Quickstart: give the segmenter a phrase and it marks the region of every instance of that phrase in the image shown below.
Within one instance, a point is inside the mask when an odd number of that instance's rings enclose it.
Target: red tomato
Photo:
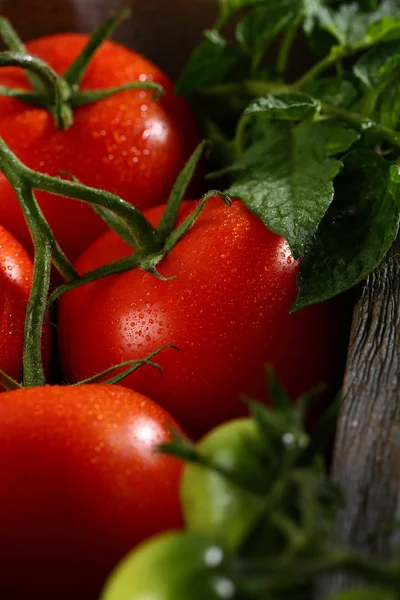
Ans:
[[[156,358],[164,368],[164,375],[145,367],[128,378],[124,384],[148,394],[173,414],[191,435],[198,436],[219,423],[247,413],[246,407],[238,398],[243,392],[257,398],[265,397],[266,380],[264,366],[271,362],[282,382],[294,397],[323,380],[331,380],[337,364],[337,332],[340,328],[340,318],[333,304],[314,305],[290,316],[289,312],[297,293],[296,276],[298,264],[292,257],[286,242],[272,232],[238,200],[229,209],[218,198],[212,198],[192,228],[159,266],[159,272],[166,277],[177,276],[172,281],[161,281],[139,269],[106,278],[71,291],[61,298],[59,317],[59,347],[64,371],[69,380],[73,381],[101,371],[110,365],[141,356],[166,343],[177,344],[181,352],[169,349]],[[111,231],[101,237],[85,251],[77,264],[78,270],[83,273],[129,254],[130,249]],[[146,216],[155,224],[160,219],[164,206],[146,212]],[[193,203],[185,202],[180,213],[180,223],[193,209]]]
[[[85,90],[118,86],[131,81],[152,81],[160,83],[166,91],[165,97],[158,103],[154,100],[151,91],[137,89],[117,94],[105,100],[76,109],[73,126],[64,133],[56,129],[51,116],[45,111],[10,98],[0,97],[0,135],[21,160],[34,170],[57,176],[62,171],[70,172],[85,184],[104,189],[117,194],[141,209],[163,202],[179,172],[197,141],[194,123],[184,99],[174,96],[172,84],[165,74],[139,54],[108,40],[97,51],[80,87]],[[73,260],[107,227],[89,206],[79,202],[38,192],[40,204],[59,242],[69,257]],[[28,51],[49,63],[61,75],[81,51],[88,39],[86,35],[68,33],[44,37],[26,44]],[[30,238],[21,211],[10,186],[4,176],[0,174],[0,222],[14,234],[27,248],[31,248]],[[0,73],[0,84],[21,89],[28,88],[28,83],[18,68],[1,68]]]
[[[181,461],[154,451],[157,445],[170,439],[169,427],[175,424],[168,413],[146,397],[122,387],[107,385],[84,385],[73,387],[47,386],[39,388],[28,388],[2,393],[0,407],[0,467],[1,477],[0,500],[0,594],[2,598],[96,599],[107,575],[119,559],[137,543],[160,531],[181,526],[181,515],[178,490],[181,471]]]
[[[0,225],[0,369],[16,380],[20,379],[24,341],[24,334],[25,312],[32,283],[33,269],[32,262],[24,248],[9,232]],[[47,328],[44,338],[45,362],[48,363],[49,355],[49,332]]]

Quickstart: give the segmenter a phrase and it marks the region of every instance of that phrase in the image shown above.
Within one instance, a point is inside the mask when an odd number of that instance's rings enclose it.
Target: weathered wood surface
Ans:
[[[346,498],[346,508],[338,515],[338,531],[342,540],[351,545],[362,548],[374,556],[400,544],[400,530],[392,527],[394,521],[400,518],[400,290],[400,241],[397,241],[387,259],[365,283],[355,308],[344,383],[344,399],[336,439],[333,466],[333,474],[344,490]],[[344,575],[339,575],[327,582],[325,592],[331,593],[345,588],[351,580]]]
[[[216,0],[34,0],[0,0],[0,13],[10,19],[25,41],[46,34],[64,31],[77,31],[88,32],[110,15],[112,11],[128,7],[132,8],[132,19],[120,25],[113,38],[144,54],[168,72],[173,77],[177,76],[189,53],[201,38],[203,29],[210,26],[216,18],[218,5]]]

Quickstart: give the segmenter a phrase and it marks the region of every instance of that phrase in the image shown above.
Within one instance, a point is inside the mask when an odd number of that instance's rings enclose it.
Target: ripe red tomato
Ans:
[[[184,99],[174,96],[172,84],[165,74],[139,54],[108,40],[97,51],[80,87],[85,90],[114,87],[134,80],[159,82],[167,92],[159,104],[153,99],[151,91],[137,89],[120,93],[99,102],[78,108],[74,112],[74,123],[71,128],[63,132],[57,130],[50,115],[46,111],[9,98],[0,97],[0,135],[20,159],[34,170],[57,176],[61,170],[70,172],[85,184],[104,189],[117,194],[141,209],[164,202],[176,177],[197,141],[195,125]],[[106,226],[90,207],[82,203],[38,192],[40,204],[59,242],[71,260],[75,260],[87,245],[105,230]],[[28,51],[49,63],[61,75],[81,51],[88,39],[86,35],[68,33],[44,37],[26,44]],[[20,209],[13,192],[4,176],[0,174],[0,222],[14,234],[27,248],[31,248],[30,238]],[[0,84],[23,89],[30,87],[19,68],[0,68]]]
[[[20,379],[24,341],[24,334],[25,312],[32,283],[33,269],[32,262],[24,248],[9,232],[0,225],[0,369],[16,380]],[[49,332],[46,328],[43,345],[45,362],[48,363],[49,355]]]
[[[69,598],[90,600],[96,598],[107,575],[118,560],[137,543],[160,531],[181,526],[181,513],[179,501],[180,460],[155,452],[157,444],[170,440],[169,427],[175,424],[168,413],[146,397],[122,387],[107,385],[83,385],[74,387],[47,386],[39,388],[28,388],[2,393],[0,407],[0,467],[1,477],[0,500],[0,596],[7,599],[20,598],[60,599]]]
[[[158,267],[164,277],[177,276],[172,281],[162,281],[139,269],[97,281],[67,293],[61,300],[59,316],[59,346],[64,373],[72,381],[91,375],[123,360],[140,357],[166,343],[176,344],[182,351],[166,350],[158,359],[165,373],[156,373],[146,366],[125,380],[125,384],[151,396],[179,420],[190,435],[198,436],[221,422],[248,413],[239,397],[243,392],[259,399],[265,397],[266,382],[264,366],[270,362],[293,398],[323,380],[330,381],[337,366],[337,336],[341,319],[333,303],[316,305],[289,316],[297,291],[296,276],[298,264],[291,256],[287,243],[272,232],[238,200],[228,209],[220,199],[212,198],[193,227]],[[83,273],[129,254],[131,250],[111,231],[101,237],[85,251],[77,264],[78,270]],[[164,209],[158,206],[145,214],[153,223],[157,223]],[[193,210],[193,203],[185,202],[180,213],[180,221]]]

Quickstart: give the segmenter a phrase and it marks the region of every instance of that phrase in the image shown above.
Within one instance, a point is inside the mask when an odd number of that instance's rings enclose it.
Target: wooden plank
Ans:
[[[338,533],[345,543],[361,548],[375,556],[400,544],[400,531],[389,527],[400,517],[400,286],[400,241],[398,241],[383,264],[367,279],[355,308],[345,376],[343,404],[338,426],[333,463],[333,475],[345,492],[346,506],[338,516]],[[324,585],[324,595],[343,589],[351,583],[351,579],[343,574],[339,574]]]
[[[127,2],[123,0],[0,0],[0,13],[10,19],[24,40],[62,31],[81,31],[88,32],[110,15],[112,11],[131,6],[133,13],[132,19],[122,24],[113,38],[133,48],[155,62],[171,76],[177,77],[190,52],[201,39],[203,29],[212,25],[217,15],[218,4],[216,0],[131,0]]]

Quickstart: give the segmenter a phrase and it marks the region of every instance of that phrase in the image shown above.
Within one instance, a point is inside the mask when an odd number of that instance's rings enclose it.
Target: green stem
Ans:
[[[49,105],[49,101],[44,97],[33,92],[26,91],[26,90],[10,88],[5,86],[0,86],[0,95],[13,98],[27,103],[40,108],[47,108]]]
[[[140,257],[138,254],[134,254],[109,264],[103,266],[71,280],[55,289],[51,294],[48,301],[49,305],[53,303],[66,292],[86,284],[90,283],[107,276],[120,273],[136,268],[140,266]]]
[[[298,28],[298,23],[297,23],[287,31],[283,39],[278,56],[276,66],[276,70],[279,76],[283,76],[286,71],[291,51],[297,34]]]
[[[60,195],[73,199],[84,201],[107,209],[114,213],[124,221],[129,227],[132,237],[135,241],[135,249],[140,252],[150,252],[160,248],[160,241],[156,230],[138,209],[121,198],[104,190],[89,187],[76,182],[49,176],[29,169],[20,163],[31,180],[33,187],[53,194]]]
[[[113,213],[108,209],[98,206],[92,204],[92,209],[98,214],[103,221],[107,223],[112,230],[116,232],[119,237],[128,245],[133,248],[135,248],[136,242],[127,223]]]
[[[121,198],[103,190],[89,187],[75,181],[70,181],[36,172],[24,165],[11,151],[0,137],[0,169],[6,169],[5,175],[13,180],[13,175],[18,174],[19,179],[29,183],[31,187],[54,194],[88,202],[105,208],[114,213],[129,225],[132,236],[136,241],[138,251],[151,251],[159,248],[160,244],[156,230],[144,216],[132,205]]]
[[[92,59],[94,54],[104,41],[111,36],[114,30],[122,20],[128,19],[131,13],[129,9],[123,9],[111,17],[95,29],[90,37],[88,42],[82,52],[70,66],[64,74],[64,79],[69,85],[73,91],[77,90],[88,67]]]
[[[16,381],[4,372],[5,371],[0,370],[0,389],[2,388],[8,391],[9,391],[21,388],[22,386]]]
[[[154,351],[144,358],[145,359],[126,361],[118,365],[111,367],[102,373],[94,377],[98,377],[100,378],[105,375],[116,370],[116,369],[127,366],[128,368],[124,371],[110,378],[103,382],[109,384],[114,385],[118,383],[123,380],[144,365],[148,365],[159,370],[162,374],[162,367],[158,363],[152,362],[151,358],[153,358],[157,355],[163,350],[167,348],[172,348],[176,350],[180,349],[170,344],[166,344]]]
[[[338,106],[325,103],[321,104],[322,113],[342,120],[350,124],[360,131],[370,130],[389,143],[397,147],[400,147],[400,133],[377,123],[358,114],[339,107]]]
[[[36,73],[41,79],[51,100],[51,102],[48,108],[52,113],[57,127],[64,129],[68,128],[72,122],[72,113],[70,107],[64,102],[66,94],[65,84],[61,78],[43,61],[38,58],[22,53],[10,52],[0,52],[0,67],[5,66],[17,66]]]
[[[335,64],[336,70],[337,75],[340,76],[344,73],[344,68],[343,63],[341,60],[337,60]]]
[[[93,376],[71,385],[76,386],[86,384],[90,384],[95,383],[101,380],[107,375],[121,368],[128,367],[125,371],[105,381],[101,383],[114,384],[118,383],[126,377],[137,370],[142,366],[146,364],[158,369],[158,370],[162,371],[161,366],[150,361],[163,350],[167,348],[179,349],[177,347],[170,344],[165,344],[142,359],[130,360],[114,365],[99,373]]]
[[[256,96],[256,97],[265,95],[269,93],[277,93],[291,90],[291,86],[277,82],[270,82],[254,80],[245,80],[239,83],[224,84],[203,88],[198,92],[204,96],[215,97],[239,94],[246,95],[252,97]]]
[[[298,90],[304,88],[308,84],[312,82],[320,75],[331,67],[334,66],[337,61],[338,60],[344,57],[344,55],[330,54],[325,57],[325,58],[318,62],[312,67],[300,78],[293,84],[293,89]]]
[[[220,14],[212,29],[218,32],[227,24],[232,16],[232,11],[229,11],[231,10],[225,8],[221,10]]]
[[[55,267],[64,279],[68,280],[76,278],[78,274],[74,267],[63,251],[54,237],[51,229],[37,203],[36,199],[33,194],[33,199],[36,205],[35,210],[37,217],[40,221],[43,233],[46,234],[47,239],[52,242],[52,261]],[[25,214],[25,218],[27,221],[30,217]],[[32,214],[32,209],[29,213]]]
[[[227,206],[231,205],[231,200],[227,195],[216,190],[212,190],[205,194],[200,202],[192,212],[182,224],[171,232],[165,241],[162,249],[152,254],[146,254],[142,255],[137,252],[129,256],[84,274],[60,286],[51,293],[49,300],[49,304],[53,303],[63,294],[71,290],[95,281],[106,276],[120,273],[140,267],[158,277],[155,268],[173,248],[192,226],[204,208],[209,198],[213,196],[220,196]]]
[[[367,118],[374,113],[375,108],[379,97],[385,86],[383,86],[381,90],[380,85],[371,90],[367,95],[365,99],[363,108],[361,113],[363,118]]]
[[[39,232],[34,232],[35,251],[33,279],[31,292],[26,314],[25,329],[25,337],[23,361],[23,376],[24,386],[31,387],[45,385],[46,379],[43,366],[42,355],[42,334],[46,311],[48,293],[50,284],[51,262],[52,255],[51,250],[51,244],[47,237],[43,238]]]
[[[67,279],[75,278],[77,274],[71,263],[55,240],[49,225],[46,220],[32,192],[28,196],[22,197],[20,191],[23,186],[32,190],[33,186],[29,175],[32,171],[23,165],[11,151],[0,136],[0,169],[11,184],[17,196],[24,214],[26,221],[31,232],[33,227],[41,231],[42,236],[52,242],[53,258],[53,262],[60,273]]]
[[[226,206],[230,206],[232,202],[229,196],[218,190],[210,190],[204,195],[196,207],[182,223],[170,233],[166,239],[162,250],[158,253],[143,258],[140,262],[140,267],[161,279],[166,280],[174,279],[175,275],[169,278],[164,278],[157,273],[156,267],[172,250],[194,224],[202,212],[210,198],[216,196],[220,197]]]
[[[201,156],[209,143],[203,140],[197,147],[180,173],[173,187],[167,202],[166,208],[160,220],[157,230],[161,237],[167,237],[173,230],[182,201],[192,178]]]
[[[0,17],[0,36],[8,48],[13,52],[22,53],[26,53],[26,49],[24,44],[15,30],[7,19],[3,17]],[[42,83],[40,79],[37,75],[25,69],[25,74],[35,91],[40,94],[44,91]]]
[[[380,136],[381,138],[397,147],[400,147],[400,133],[379,124],[358,114],[327,103],[321,103],[322,112],[326,115],[338,118],[350,124],[359,130],[364,131],[368,129]],[[229,84],[201,90],[201,93],[218,96],[222,96],[237,93],[244,89],[251,95],[257,97],[261,97],[270,93],[295,90],[306,84],[303,78],[292,85],[272,85],[268,82],[248,80],[240,84]],[[247,124],[243,117],[239,121],[235,138],[237,147],[237,153],[241,151],[242,146],[243,132]],[[321,63],[318,63],[318,71],[322,70]],[[227,171],[224,169],[217,174],[223,174]],[[311,80],[308,75],[307,82]],[[361,49],[361,44],[357,50]]]
[[[99,101],[121,92],[137,88],[153,90],[158,100],[164,91],[161,85],[154,82],[131,81],[113,88],[80,91],[79,86],[95,53],[101,45],[112,33],[117,25],[131,14],[127,8],[113,16],[95,30],[83,50],[67,70],[63,76],[59,76],[50,66],[36,57],[28,55],[24,45],[8,21],[0,17],[0,34],[13,51],[0,53],[0,66],[18,66],[24,69],[31,83],[36,91],[14,90],[0,85],[0,94],[18,99],[27,103],[46,109],[52,114],[57,128],[63,130],[68,129],[73,123],[73,108]]]
[[[100,89],[96,89],[84,91],[78,91],[71,96],[71,107],[77,107],[82,106],[102,100],[121,92],[128,91],[134,89],[148,89],[153,91],[157,100],[163,95],[164,89],[160,84],[153,82],[149,82],[133,81],[114,88]]]
[[[243,152],[245,145],[245,136],[246,130],[251,119],[251,116],[247,114],[242,114],[238,122],[235,134],[235,143],[237,158],[239,158]]]
[[[300,78],[292,85],[293,89],[298,90],[303,88],[308,84],[312,82],[324,72],[335,65],[340,60],[350,57],[367,50],[376,44],[378,41],[375,37],[374,40],[363,42],[350,48],[339,46],[340,47],[335,47],[333,51],[312,67]]]

